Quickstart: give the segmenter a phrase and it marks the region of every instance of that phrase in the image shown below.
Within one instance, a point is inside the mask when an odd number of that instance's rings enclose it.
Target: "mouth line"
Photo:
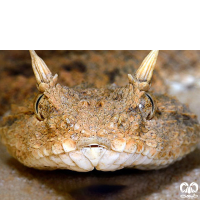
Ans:
[[[99,148],[110,149],[111,145],[111,141],[106,138],[101,137],[87,138],[84,137],[82,138],[77,141],[76,142],[76,149],[91,148],[95,148],[93,149]]]
[[[83,146],[82,149],[85,148],[102,148],[107,149],[107,147],[103,145],[95,144],[88,144],[90,145]]]

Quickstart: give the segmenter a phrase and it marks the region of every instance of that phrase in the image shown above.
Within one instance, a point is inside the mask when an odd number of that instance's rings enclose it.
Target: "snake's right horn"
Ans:
[[[143,61],[141,65],[137,71],[136,74],[136,79],[141,82],[145,82],[150,83],[153,73],[153,69],[154,70],[157,59],[158,53],[160,51],[156,50],[154,50],[150,52]]]

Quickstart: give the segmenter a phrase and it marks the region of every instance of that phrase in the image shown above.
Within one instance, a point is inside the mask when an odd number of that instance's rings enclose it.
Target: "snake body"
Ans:
[[[38,91],[38,96],[33,100],[28,101],[23,107],[16,108],[12,110],[10,115],[4,117],[1,124],[0,133],[2,143],[6,146],[11,155],[28,167],[51,170],[56,169],[66,169],[84,172],[93,170],[95,168],[102,171],[114,171],[125,167],[130,168],[136,168],[145,170],[162,168],[182,158],[195,149],[200,140],[200,126],[195,115],[188,109],[188,107],[169,95],[158,94],[151,91],[151,81],[158,54],[158,51],[153,51],[146,57],[134,76],[128,74],[128,85],[121,87],[113,85],[102,88],[90,88],[84,85],[71,88],[57,84],[57,75],[53,75],[44,62],[34,51],[30,51],[33,69],[36,78]]]

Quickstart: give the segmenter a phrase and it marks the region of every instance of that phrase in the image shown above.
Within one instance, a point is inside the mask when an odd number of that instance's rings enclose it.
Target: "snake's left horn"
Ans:
[[[32,62],[32,66],[36,79],[37,83],[40,84],[41,82],[48,83],[52,77],[52,73],[51,72],[43,60],[38,56],[34,50],[29,50],[31,56]]]
[[[38,56],[34,50],[29,50],[31,56],[32,62],[32,66],[36,79],[38,85],[38,89],[42,92],[46,89],[48,85],[55,85],[55,84],[57,81],[57,74],[53,76],[51,72],[43,60]]]

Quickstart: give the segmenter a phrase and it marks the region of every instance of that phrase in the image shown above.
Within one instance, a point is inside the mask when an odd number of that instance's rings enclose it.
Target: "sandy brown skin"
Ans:
[[[129,74],[127,81],[127,85],[123,87],[118,87],[114,85],[99,89],[93,88],[88,88],[86,84],[71,88],[57,84],[57,75],[53,76],[42,60],[38,60],[37,54],[32,53],[33,70],[35,65],[35,74],[39,93],[35,100],[28,101],[21,107],[14,107],[10,115],[4,117],[0,131],[1,140],[7,147],[9,152],[22,163],[30,167],[41,169],[68,169],[78,171],[91,171],[94,167],[99,170],[107,171],[111,171],[127,167],[143,169],[156,169],[165,167],[186,155],[195,149],[200,139],[200,126],[195,115],[189,111],[187,107],[168,95],[162,95],[149,93],[151,79],[157,56],[157,53],[154,52],[149,54],[133,77]],[[98,163],[92,161],[91,157],[99,156]],[[43,72],[36,67],[44,65]],[[112,163],[108,161],[110,159]]]

